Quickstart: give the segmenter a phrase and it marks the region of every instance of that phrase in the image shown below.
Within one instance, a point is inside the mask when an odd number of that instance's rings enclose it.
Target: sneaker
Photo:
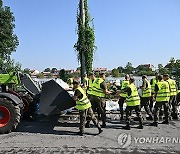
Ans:
[[[161,123],[162,124],[169,124],[169,121],[166,120]]]
[[[128,125],[127,125],[123,127],[123,129],[130,130],[132,128]]]
[[[156,122],[152,122],[154,123],[150,123],[150,126],[154,126],[157,127],[158,125],[158,123]]]

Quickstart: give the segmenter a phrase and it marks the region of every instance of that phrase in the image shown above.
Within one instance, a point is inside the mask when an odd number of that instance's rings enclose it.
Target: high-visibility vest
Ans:
[[[90,96],[92,93],[94,82],[96,78],[93,80],[90,78],[88,81],[88,88],[87,92]]]
[[[100,86],[102,82],[103,82],[105,81],[101,78],[96,78],[96,79],[93,84],[94,84],[94,85],[92,89],[92,95],[100,97],[105,97],[104,91],[103,90]]]
[[[158,89],[159,89],[157,93],[156,100],[157,102],[168,101],[169,101],[170,97],[170,95],[169,84],[165,81],[160,81],[158,82],[157,83]]]
[[[126,105],[129,106],[135,106],[140,105],[140,98],[138,94],[138,92],[136,86],[132,83],[127,87],[131,88],[131,95],[126,97]]]
[[[148,87],[147,88],[142,90],[142,97],[150,97],[151,95],[151,87],[150,83],[146,78],[145,81],[148,85]]]
[[[82,99],[76,101],[76,105],[75,108],[79,110],[84,110],[89,108],[90,106],[91,108],[91,104],[89,100],[86,95],[85,91],[79,86],[77,89],[80,91],[83,96]]]
[[[89,78],[85,77],[83,80],[83,90],[86,91],[87,90]]]
[[[166,81],[169,83],[170,89],[170,96],[174,96],[177,95],[177,91],[176,84],[175,80],[169,79]]]
[[[69,79],[68,83],[70,88],[73,88],[73,78],[69,78]]]
[[[129,81],[127,80],[123,80],[121,84],[121,90],[126,89],[124,88],[128,87],[129,83]],[[121,97],[126,97],[127,95],[127,93],[125,92],[123,92],[121,93],[120,94]]]
[[[151,88],[151,92],[154,93],[155,93],[155,84],[159,81],[155,78],[153,78],[152,81]]]

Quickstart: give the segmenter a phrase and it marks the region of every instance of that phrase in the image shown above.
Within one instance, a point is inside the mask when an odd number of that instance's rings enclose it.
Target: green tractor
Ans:
[[[36,110],[37,102],[40,110],[40,113],[47,116],[56,115],[61,113],[61,111],[68,109],[74,106],[75,106],[75,102],[72,98],[72,91],[67,91],[63,88],[62,88],[64,83],[58,83],[55,78],[55,80],[51,80],[43,84],[41,90],[28,74],[16,73],[11,73],[7,74],[0,74],[0,130],[0,134],[9,133],[17,128],[18,124],[20,123],[21,119],[26,118],[33,117]]]
[[[15,130],[19,123],[22,118],[33,118],[33,116],[35,109],[35,104],[33,100],[33,96],[26,90],[24,88],[21,83],[21,78],[19,73],[12,73],[14,72],[7,74],[0,74],[0,133],[3,133],[1,134],[12,132],[10,131]]]
[[[9,73],[11,74],[0,74],[0,83],[1,87],[0,98],[0,133],[8,133],[15,129],[17,129],[16,128],[20,122],[22,110],[23,110],[23,103],[22,99],[15,95],[9,92],[8,88],[19,83],[18,77],[13,73]]]

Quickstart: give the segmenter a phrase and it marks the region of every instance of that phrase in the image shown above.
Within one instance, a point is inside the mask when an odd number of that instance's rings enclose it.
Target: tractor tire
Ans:
[[[27,94],[28,95],[25,95],[21,96],[23,103],[24,108],[23,111],[23,119],[26,119],[33,118],[35,110],[35,104],[32,97],[31,96]]]
[[[13,104],[13,102],[5,98],[0,98],[0,134],[5,134],[9,133],[17,128],[18,124],[20,123],[21,115],[20,107],[17,105]]]

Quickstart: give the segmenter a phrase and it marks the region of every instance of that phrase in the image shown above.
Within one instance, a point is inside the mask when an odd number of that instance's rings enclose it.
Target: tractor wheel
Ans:
[[[23,110],[23,118],[25,119],[32,118],[34,114],[35,110],[35,105],[31,96],[29,95],[25,95],[21,97],[23,102],[24,109]]]
[[[1,134],[10,133],[13,129],[14,131],[20,122],[21,115],[20,112],[20,108],[18,105],[14,105],[12,102],[13,101],[10,101],[4,98],[0,98],[0,132]]]

